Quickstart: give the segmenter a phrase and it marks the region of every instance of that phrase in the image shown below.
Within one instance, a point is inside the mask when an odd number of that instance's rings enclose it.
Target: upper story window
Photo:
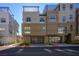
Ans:
[[[66,21],[66,17],[64,16],[62,16],[62,22],[65,22]]]
[[[28,27],[23,28],[27,31],[25,31],[26,34],[30,34],[31,33],[30,29],[29,25]]]
[[[73,7],[73,4],[70,4],[70,8],[72,11]]]
[[[5,28],[0,28],[0,31],[5,31]]]
[[[56,16],[50,16],[50,19],[56,19]]]
[[[45,22],[44,18],[40,18],[40,22]]]
[[[50,16],[51,21],[54,22],[56,21],[56,16]]]
[[[42,32],[45,32],[46,31],[46,27],[44,27],[46,26],[42,27]]]
[[[24,27],[25,30],[29,31],[30,29],[30,27]]]
[[[67,27],[64,27],[64,31],[66,34],[67,30]]]
[[[31,22],[31,18],[29,17],[27,17],[26,20],[26,22]]]
[[[72,31],[73,30],[73,26],[71,24],[70,26],[70,30]]]
[[[58,33],[64,33],[64,27],[58,27]]]
[[[6,22],[6,18],[1,18],[1,23],[5,23]]]
[[[66,5],[64,4],[63,3],[62,9],[65,10],[66,9]]]
[[[70,20],[73,19],[73,15],[71,14],[69,17]]]

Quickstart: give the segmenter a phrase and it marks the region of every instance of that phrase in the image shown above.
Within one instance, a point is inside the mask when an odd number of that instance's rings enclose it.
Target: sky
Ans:
[[[46,3],[34,4],[36,3],[0,3],[0,7],[9,7],[12,13],[14,14],[14,18],[15,18],[19,25],[19,33],[17,34],[21,34],[21,28],[22,20],[22,16],[23,6],[39,6],[39,11],[41,14],[44,8],[46,4],[47,5]],[[52,8],[56,7],[54,6],[58,4],[55,3],[48,3],[48,5],[54,5]],[[79,6],[79,4],[75,4],[75,8],[78,8]]]

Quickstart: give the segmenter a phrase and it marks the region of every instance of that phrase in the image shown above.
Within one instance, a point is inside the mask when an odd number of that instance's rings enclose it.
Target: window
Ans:
[[[27,34],[28,34],[32,33],[29,31],[24,32]]]
[[[1,23],[5,23],[6,22],[6,18],[1,18]]]
[[[73,15],[71,14],[69,17],[70,20],[73,19]]]
[[[44,18],[40,18],[40,22],[45,22]]]
[[[5,31],[5,28],[0,28],[0,31]]]
[[[62,22],[65,22],[66,21],[66,17],[64,16],[62,16]]]
[[[46,31],[46,27],[42,27],[42,31],[45,32]]]
[[[64,27],[59,27],[58,29],[58,33],[64,33]]]
[[[70,5],[70,9],[72,10],[73,9],[73,5],[71,3]]]
[[[30,27],[24,27],[24,29],[28,31],[29,29],[30,31]]]
[[[56,16],[50,16],[51,21],[54,22],[56,21]]]
[[[66,5],[64,4],[63,3],[62,9],[65,10],[66,9]]]
[[[56,19],[56,16],[51,16],[50,19]]]
[[[31,18],[29,17],[27,17],[26,20],[26,22],[31,22]]]
[[[70,26],[70,30],[72,31],[73,30],[73,26],[71,24]]]
[[[65,34],[67,31],[67,27],[65,27],[64,30]]]
[[[9,33],[12,34],[12,30],[9,29]]]
[[[25,27],[26,32],[25,30],[26,35],[27,34],[30,34],[31,33],[30,28],[31,27]]]

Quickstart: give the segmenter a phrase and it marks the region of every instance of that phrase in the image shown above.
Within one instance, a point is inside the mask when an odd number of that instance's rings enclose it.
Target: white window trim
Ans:
[[[25,22],[28,23],[32,23],[30,22]]]
[[[64,32],[64,27],[59,27],[58,29],[58,33],[59,33],[63,34]]]
[[[0,31],[5,31],[5,28],[0,28]]]
[[[24,32],[27,34],[28,34],[32,33],[29,31]]]
[[[42,23],[46,23],[44,22],[39,22]]]

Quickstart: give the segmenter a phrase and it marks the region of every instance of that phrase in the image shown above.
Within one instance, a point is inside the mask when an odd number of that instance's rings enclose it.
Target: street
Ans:
[[[66,46],[64,47],[15,47],[4,50],[0,51],[0,56],[79,56],[79,46]]]

